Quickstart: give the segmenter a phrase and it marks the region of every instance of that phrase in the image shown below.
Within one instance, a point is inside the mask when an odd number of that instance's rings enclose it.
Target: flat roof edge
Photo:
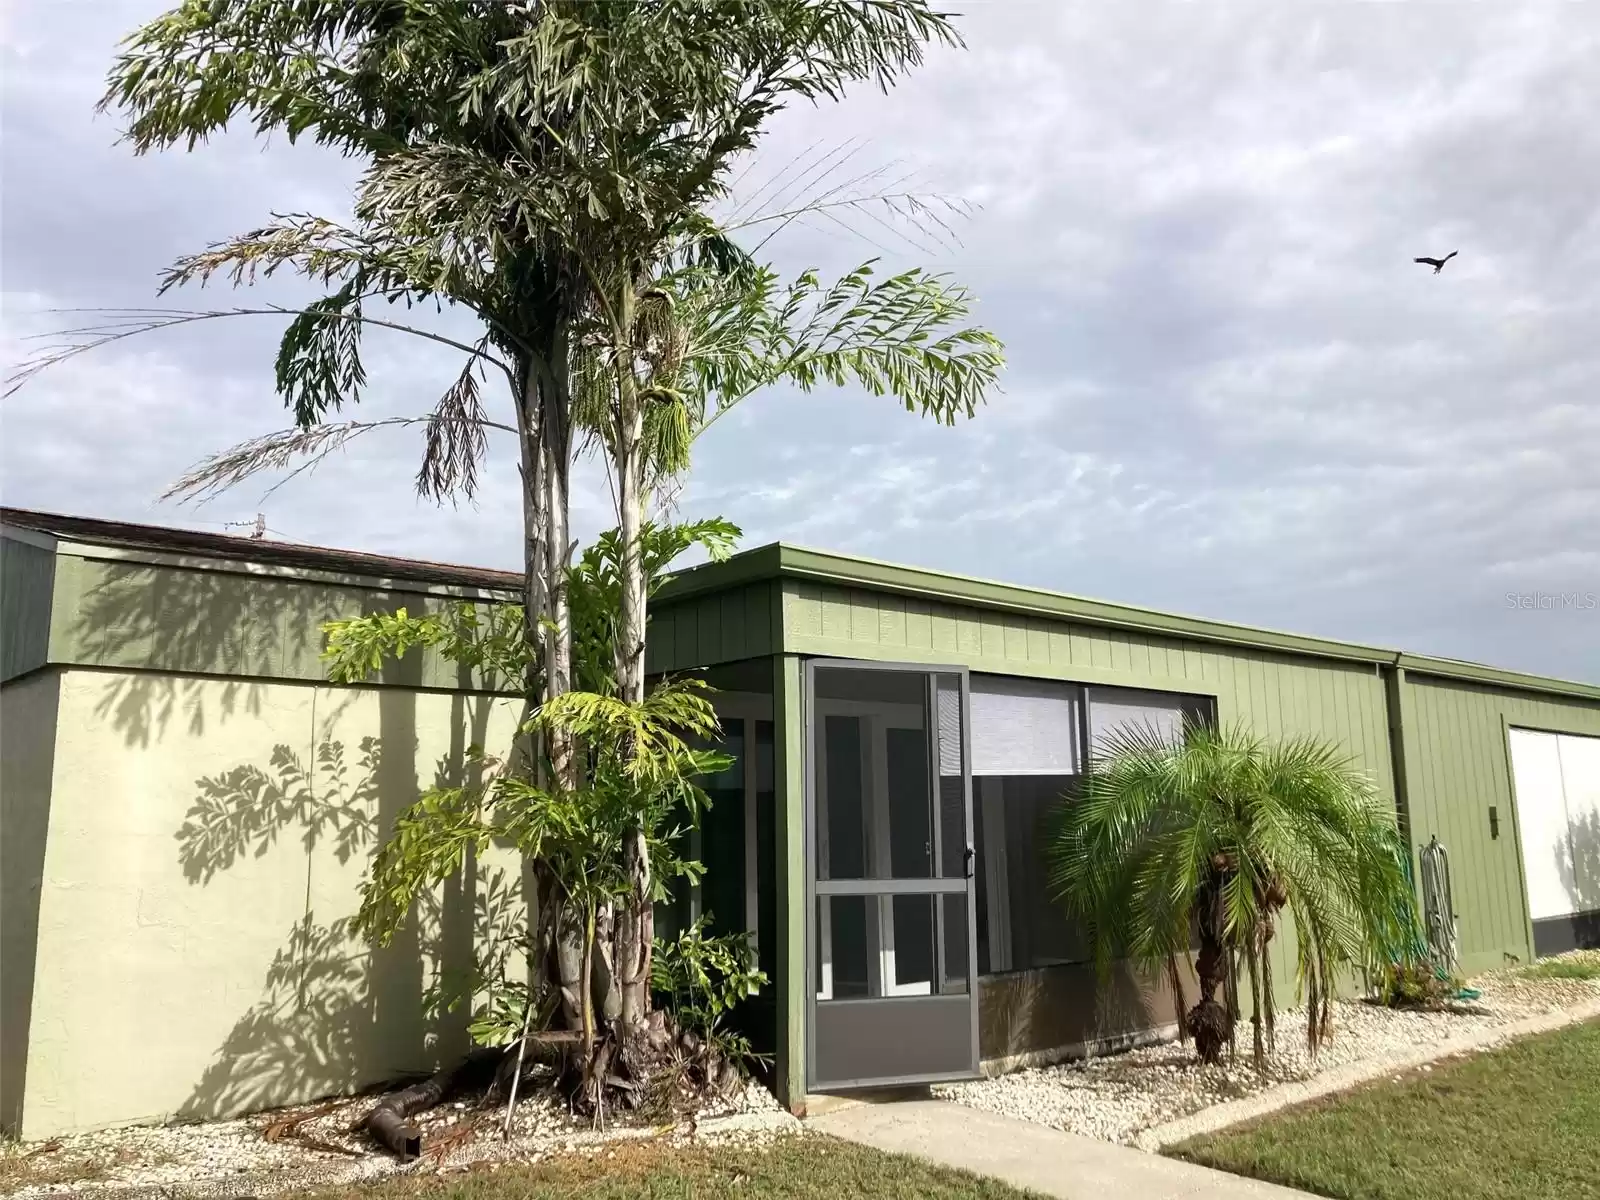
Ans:
[[[254,539],[181,528],[105,520],[0,506],[0,523],[6,537],[54,549],[56,553],[91,558],[118,558],[186,569],[207,569],[361,587],[456,594],[511,595],[520,592],[521,579],[518,573],[268,539]]]
[[[1397,664],[1409,673],[1539,693],[1600,702],[1600,686],[1553,677],[1539,676],[1490,665],[1402,652]]]
[[[775,542],[745,551],[719,563],[705,563],[674,574],[658,592],[658,601],[668,603],[753,582],[786,578],[868,589],[970,606],[1252,649],[1393,667],[1435,677],[1600,702],[1600,686],[1463,661],[1405,652],[1388,648],[1171,613],[985,579]]]

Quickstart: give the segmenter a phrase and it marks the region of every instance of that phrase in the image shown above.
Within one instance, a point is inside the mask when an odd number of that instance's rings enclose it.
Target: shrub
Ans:
[[[652,962],[653,988],[664,996],[680,1030],[692,1035],[717,1057],[744,1067],[757,1058],[745,1036],[726,1029],[722,1021],[739,1002],[756,994],[767,981],[766,975],[754,966],[748,935],[740,933],[708,937],[703,916],[671,941],[657,940]]]
[[[1389,963],[1382,968],[1375,986],[1375,999],[1381,1005],[1396,1009],[1434,1007],[1442,1004],[1461,988],[1461,981],[1452,976],[1443,975],[1427,962]]]

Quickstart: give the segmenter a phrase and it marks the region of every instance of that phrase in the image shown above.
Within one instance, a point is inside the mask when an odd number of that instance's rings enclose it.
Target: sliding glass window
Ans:
[[[977,898],[977,958],[980,975],[1088,962],[1089,944],[1050,893],[1048,851],[1063,807],[1079,790],[1086,760],[1117,731],[1137,726],[1176,741],[1186,721],[1210,719],[1211,700],[1184,694],[1084,686],[1071,683],[974,674],[970,680]]]

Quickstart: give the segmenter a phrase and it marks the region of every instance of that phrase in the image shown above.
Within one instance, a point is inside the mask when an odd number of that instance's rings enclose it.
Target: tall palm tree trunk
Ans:
[[[641,401],[631,359],[635,313],[633,280],[629,278],[619,298],[619,348],[626,345],[629,355],[617,361],[616,432],[614,447],[620,538],[620,608],[615,650],[615,672],[620,698],[636,704],[644,699],[646,585],[640,538],[643,518],[643,483],[645,471]],[[624,906],[618,926],[616,969],[622,992],[621,1016],[624,1029],[642,1029],[648,1014],[653,925],[650,862],[642,823],[636,823],[625,833],[624,868],[632,886],[631,902]]]
[[[543,358],[530,356],[523,366],[517,406],[524,527],[524,638],[531,651],[524,685],[526,706],[545,703],[571,689],[571,626],[566,581],[569,497],[568,490],[571,441],[565,335],[557,333]],[[552,947],[546,962],[554,975],[563,1021],[570,1030],[592,1025],[591,1000],[586,986],[585,929],[571,905],[557,902],[554,887],[539,891],[540,910],[534,916],[544,930],[535,940]],[[550,727],[533,750],[535,776],[566,790],[577,787],[579,766],[569,733]]]
[[[1229,1006],[1218,998],[1218,991],[1225,990],[1229,975],[1229,952],[1225,938],[1224,888],[1227,878],[1225,871],[1212,870],[1202,885],[1196,903],[1200,946],[1196,967],[1200,990],[1199,1000],[1187,1015],[1188,1032],[1194,1040],[1197,1054],[1207,1064],[1220,1064],[1223,1050],[1231,1041],[1233,1021]]]

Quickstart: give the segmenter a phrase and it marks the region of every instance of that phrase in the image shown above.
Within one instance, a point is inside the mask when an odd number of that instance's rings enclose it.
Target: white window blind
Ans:
[[[1088,692],[1090,754],[1106,753],[1109,738],[1117,731],[1131,732],[1153,730],[1164,740],[1176,743],[1182,739],[1185,697],[1167,693],[1126,689],[1091,688]]]
[[[937,683],[937,702],[938,758],[941,776],[961,776],[961,760],[961,722],[959,677],[951,675],[939,675]]]
[[[1079,711],[1082,690],[1075,685],[1053,681],[999,676],[973,675],[970,684],[972,767],[973,775],[1008,776],[1043,775],[1059,776],[1077,774],[1081,766]]]
[[[1600,738],[1514,728],[1509,731],[1516,808],[1521,837],[1531,919],[1537,921],[1591,911],[1600,880],[1584,849],[1600,829]]]
[[[1576,907],[1562,870],[1569,851],[1569,824],[1563,795],[1562,762],[1557,734],[1512,728],[1509,733],[1516,804],[1523,850],[1531,920],[1539,920],[1571,914]]]

